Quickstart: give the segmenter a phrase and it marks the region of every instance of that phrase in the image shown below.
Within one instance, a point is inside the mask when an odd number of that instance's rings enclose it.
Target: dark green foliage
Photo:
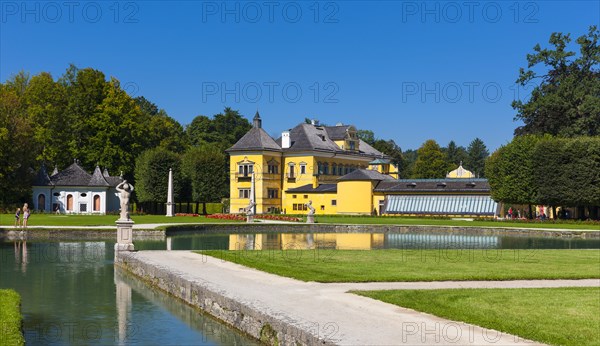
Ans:
[[[375,140],[372,146],[379,151],[389,156],[390,156],[392,163],[397,166],[400,173],[402,172],[404,166],[404,162],[402,152],[400,147],[392,140],[385,140],[379,139]]]
[[[548,138],[537,144],[534,153],[534,177],[538,191],[538,202],[546,205],[587,206],[600,206],[600,137],[582,137],[574,139],[554,138]]]
[[[223,113],[216,114],[212,119],[206,116],[200,115],[194,118],[192,122],[187,126],[186,131],[192,145],[200,145],[208,143],[218,144],[223,150],[229,148],[251,129],[251,125],[249,121],[240,115],[238,111],[227,107]]]
[[[203,203],[203,214],[206,214],[206,202],[219,202],[221,199],[229,194],[228,183],[229,175],[222,172],[228,173],[224,169],[224,165],[228,160],[227,156],[216,144],[206,144],[198,147],[191,147],[184,155],[182,168],[191,185],[191,200],[195,202],[199,202]]]
[[[445,153],[450,167],[458,167],[461,162],[467,162],[467,153],[466,149],[462,146],[457,146],[455,142],[451,140],[446,148],[442,148]],[[468,169],[471,169],[469,165]]]
[[[537,201],[537,191],[534,173],[534,153],[537,143],[543,139],[539,136],[527,135],[525,136],[515,137],[512,142],[500,148],[487,159],[485,167],[485,173],[490,185],[492,198],[497,201],[516,204],[535,204]]]
[[[564,137],[585,136],[595,136],[600,135],[600,47],[598,43],[600,32],[596,26],[591,26],[587,35],[580,36],[576,41],[580,47],[579,57],[575,52],[567,50],[567,45],[571,42],[570,34],[552,33],[549,42],[553,47],[552,49],[541,48],[539,44],[534,47],[534,54],[527,54],[528,69],[520,68],[518,84],[527,88],[534,83],[538,84],[533,90],[529,99],[525,102],[518,100],[513,101],[512,106],[518,112],[514,120],[521,120],[525,123],[514,131],[516,135],[533,134],[550,134]]]
[[[181,159],[179,155],[162,148],[155,148],[144,152],[136,159],[135,174],[135,193],[139,202],[162,202],[166,203],[167,199],[168,181],[168,175],[170,167],[173,171],[173,179],[174,199],[176,202],[181,195],[186,184],[185,179],[181,170]]]
[[[485,175],[484,166],[485,168],[485,161],[489,155],[489,152],[486,147],[483,141],[479,138],[475,138],[469,145],[467,149],[467,157],[464,163],[466,168],[474,173],[476,177],[484,177]]]
[[[418,156],[413,166],[411,178],[427,179],[444,178],[449,170],[453,169],[448,163],[446,157],[435,140],[429,139],[417,151]]]

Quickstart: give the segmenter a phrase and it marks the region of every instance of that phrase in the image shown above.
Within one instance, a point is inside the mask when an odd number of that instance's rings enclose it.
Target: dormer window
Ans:
[[[466,184],[466,187],[474,188],[476,185],[476,183],[474,182],[470,182]]]
[[[438,188],[445,188],[447,184],[444,182],[438,182],[437,185]]]
[[[414,182],[407,184],[407,187],[414,188],[415,188],[417,184]]]

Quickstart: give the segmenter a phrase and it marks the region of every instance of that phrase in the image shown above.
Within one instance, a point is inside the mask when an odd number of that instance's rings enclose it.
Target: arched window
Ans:
[[[46,209],[45,202],[45,194],[39,194],[38,197],[37,209],[43,211],[47,210]]]
[[[100,206],[101,199],[99,195],[95,195],[93,199],[93,211],[100,211],[101,209],[101,204]]]
[[[69,194],[68,194],[66,198],[66,210],[68,211],[72,211],[73,209],[73,195]]]

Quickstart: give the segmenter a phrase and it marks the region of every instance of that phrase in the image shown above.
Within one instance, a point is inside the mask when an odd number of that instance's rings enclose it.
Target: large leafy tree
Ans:
[[[485,161],[489,155],[487,148],[482,140],[476,137],[469,145],[467,149],[467,157],[465,163],[466,168],[470,170],[474,173],[476,177],[484,177],[485,175],[484,166],[485,168]]]
[[[494,200],[512,204],[525,204],[529,205],[536,204],[538,200],[537,187],[534,172],[534,161],[536,145],[545,137],[529,135],[515,137],[511,142],[495,151],[487,160],[485,166],[485,172],[491,188],[491,195]]]
[[[220,147],[214,144],[205,144],[197,147],[192,147],[187,151],[183,157],[183,163],[182,167],[183,171],[191,185],[192,191],[191,195],[192,201],[203,204],[203,214],[206,214],[206,202],[220,202],[220,200],[228,195],[228,176],[223,174],[224,170],[223,163],[227,161],[227,157]]]
[[[450,169],[446,157],[435,140],[429,139],[417,150],[417,158],[413,166],[411,178],[431,179],[429,178],[444,178],[449,170]]]
[[[0,204],[5,205],[12,203],[22,203],[31,199],[31,182],[36,153],[36,146],[31,144],[31,140],[34,136],[34,129],[28,116],[23,98],[29,84],[30,79],[28,74],[22,72],[10,78],[5,84],[0,84]]]
[[[240,115],[238,111],[227,107],[223,112],[215,115],[211,118],[206,116],[200,115],[193,119],[186,129],[187,134],[192,145],[200,145],[208,143],[218,144],[222,149],[226,149],[234,144],[251,129],[251,124],[247,119]]]
[[[165,110],[159,109],[157,105],[141,96],[134,99],[143,114],[145,119],[148,119],[147,128],[148,126],[148,146],[152,148],[157,147],[161,147],[177,153],[182,153],[189,145],[189,140],[183,126],[167,114]]]
[[[169,169],[173,169],[173,180],[174,198],[176,202],[179,199],[186,185],[186,181],[182,173],[180,156],[163,148],[156,148],[145,151],[139,155],[136,161],[135,172],[135,191],[138,201],[143,203],[150,202],[162,202],[166,203],[167,199],[168,181],[168,175]]]
[[[392,140],[388,140],[378,139],[373,142],[372,146],[379,151],[391,157],[391,162],[398,167],[399,174],[402,175],[403,170],[404,166],[404,162],[402,153],[401,148]]]
[[[539,203],[555,206],[564,205],[564,206],[587,207],[592,217],[597,219],[600,202],[600,137],[579,137],[574,139],[560,138],[546,138],[538,143],[533,154],[533,171],[534,179],[537,189]]]
[[[533,90],[529,99],[525,102],[521,100],[513,101],[512,106],[517,112],[515,119],[523,121],[525,125],[518,127],[515,131],[515,135],[534,134],[548,134],[569,137],[585,135],[590,136],[600,135],[600,47],[598,43],[600,32],[596,26],[591,26],[587,35],[580,36],[576,41],[579,46],[579,56],[574,52],[568,50],[567,46],[571,41],[570,34],[552,33],[549,42],[552,48],[542,48],[539,44],[534,47],[534,53],[527,55],[528,68],[520,68],[519,76],[517,83],[525,88],[534,83],[538,84]]]

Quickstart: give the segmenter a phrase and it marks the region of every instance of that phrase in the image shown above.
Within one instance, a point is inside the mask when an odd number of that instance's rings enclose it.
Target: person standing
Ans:
[[[15,215],[15,228],[17,228],[21,226],[20,221],[20,217],[21,209],[19,208],[17,208]]]
[[[27,224],[30,213],[30,211],[26,202],[23,207],[23,228],[27,228]]]

